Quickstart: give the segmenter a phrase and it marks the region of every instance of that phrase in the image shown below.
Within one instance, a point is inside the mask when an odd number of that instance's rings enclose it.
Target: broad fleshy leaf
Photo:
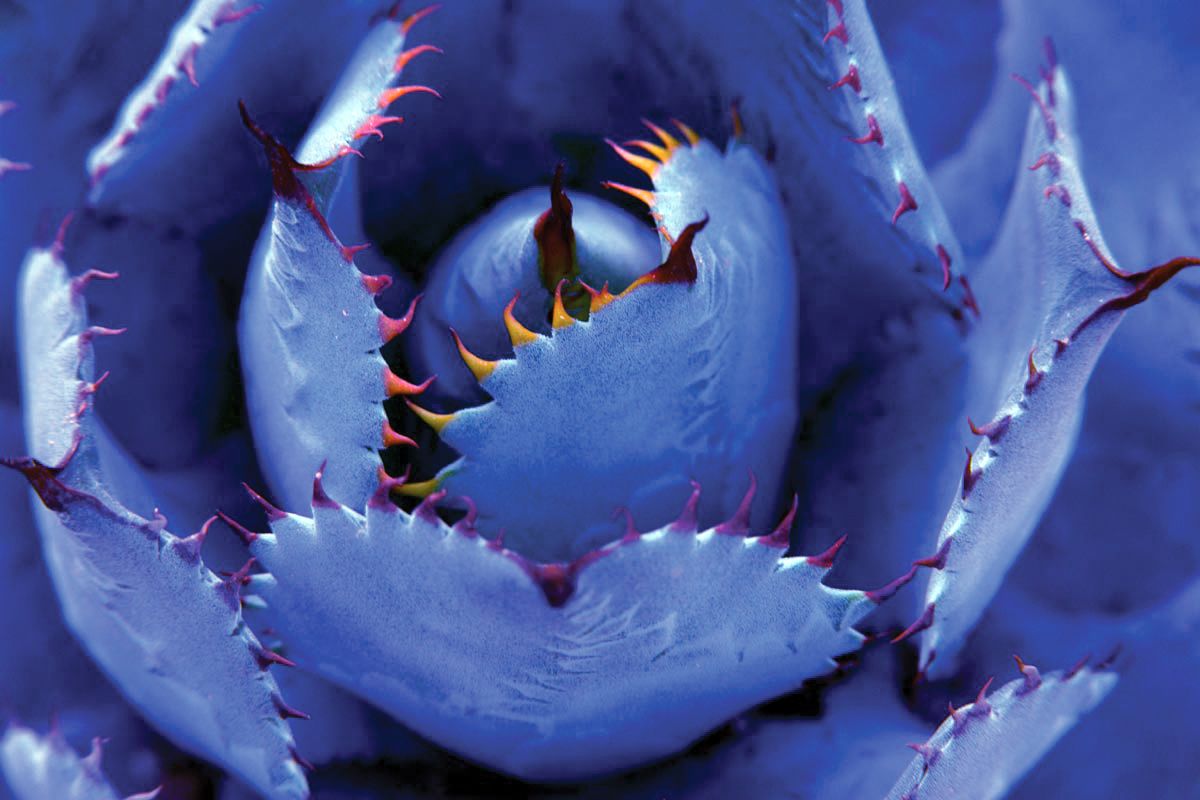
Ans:
[[[1200,568],[1195,532],[1200,526],[1200,497],[1190,488],[1200,484],[1200,404],[1200,269],[1181,274],[1155,296],[1153,311],[1127,316],[1104,351],[1089,385],[1079,442],[1059,489],[1038,526],[1039,553],[1017,577],[1030,592],[1067,611],[1090,609],[1106,614],[1152,606],[1180,590]],[[1175,90],[1200,80],[1200,61],[1179,40],[1200,22],[1200,9],[1190,3],[1169,0],[1152,8],[1089,5],[1089,25],[1074,25],[1084,6],[1078,3],[1011,3],[1006,13],[1007,32],[1001,46],[1005,83],[1010,69],[1031,69],[1037,58],[1037,37],[1049,33],[1063,63],[1087,67],[1073,84],[1081,150],[1087,161],[1089,191],[1107,243],[1121,264],[1155,263],[1171,255],[1200,252],[1200,218],[1193,212],[1200,197],[1200,148],[1176,133],[1200,125],[1200,104],[1192,94]],[[978,124],[997,134],[1016,128],[1022,115],[1009,110],[1025,96],[1012,84],[989,107],[989,115]],[[993,158],[980,148],[968,154],[982,170]],[[1123,531],[1137,535],[1098,535],[1097,531]],[[1097,486],[1114,487],[1114,491],[1095,492]],[[1076,557],[1084,548],[1090,555],[1083,561]]]
[[[515,358],[491,363],[479,373],[492,402],[441,417],[416,409],[461,456],[433,481],[452,496],[467,496],[478,506],[480,530],[491,537],[504,528],[510,546],[535,559],[567,561],[613,538],[613,510],[626,506],[641,525],[655,528],[668,522],[688,498],[693,480],[702,484],[711,500],[701,522],[704,526],[735,513],[751,474],[758,477],[764,499],[754,525],[761,529],[774,512],[795,419],[794,370],[796,343],[786,332],[794,328],[794,270],[774,184],[762,161],[750,149],[734,143],[724,155],[707,141],[685,146],[672,139],[664,147],[665,163],[629,153],[654,175],[653,209],[668,236],[662,265],[650,270],[618,297],[598,288],[587,321],[578,321],[563,312],[560,296],[551,337],[532,333],[507,308],[503,316],[515,349]]]
[[[995,43],[995,69],[986,103],[959,152],[936,167],[935,179],[952,221],[969,254],[982,255],[998,231],[1013,181],[1011,162],[1019,153],[1027,108],[1023,93],[1013,85],[1012,74],[1035,75],[1051,49],[1061,62],[1079,71],[1077,89],[1078,138],[1088,161],[1089,186],[1098,217],[1119,262],[1150,263],[1172,253],[1195,248],[1195,216],[1188,213],[1200,190],[1200,155],[1189,139],[1176,133],[1200,125],[1200,101],[1191,93],[1178,90],[1200,78],[1200,64],[1186,42],[1200,19],[1200,8],[1187,0],[1164,0],[1152,7],[1085,0],[1005,0],[1000,4],[1003,26]]]
[[[952,13],[966,39],[926,61],[987,60],[994,17],[1006,20],[995,61],[1009,91],[994,91],[966,148],[939,173],[954,220],[965,220],[965,260],[917,154],[863,0],[765,0],[740,9],[682,0],[458,0],[421,26],[452,58],[401,49],[414,21],[379,0],[196,0],[87,166],[94,190],[70,237],[32,259],[23,294],[26,413],[33,458],[7,459],[41,494],[37,526],[69,627],[156,726],[230,775],[223,793],[307,796],[279,687],[290,702],[331,719],[309,729],[317,756],[336,760],[312,786],[319,796],[453,794],[464,777],[539,796],[881,796],[907,754],[873,752],[966,691],[996,648],[1069,660],[1101,639],[1131,644],[1138,683],[1124,679],[1067,757],[1016,782],[1113,684],[1090,668],[1042,678],[1037,671],[952,716],[919,751],[893,796],[1187,793],[1187,738],[1200,714],[1181,675],[1195,662],[1196,588],[1178,593],[1200,562],[1195,526],[1199,269],[1170,284],[1163,313],[1114,330],[1122,314],[1197,260],[1184,258],[1135,274],[1117,267],[1200,243],[1188,210],[1200,187],[1185,132],[1200,108],[1177,90],[1196,76],[1186,34],[1198,13],[1182,0],[1145,12],[1075,0],[974,0]],[[1,2],[0,95],[21,103],[0,125],[0,153],[35,165],[33,174],[0,176],[1,239],[23,252],[36,213],[52,218],[83,196],[82,148],[112,120],[111,85],[130,86],[176,8],[116,0],[98,12],[69,0]],[[582,191],[622,175],[618,157],[652,175],[655,190],[613,185],[649,205],[655,224],[621,239],[650,281],[554,289],[542,273],[542,241],[511,259],[486,224],[516,205],[557,161]],[[865,674],[816,721],[761,724],[799,698],[746,711],[816,675],[863,641],[855,622],[921,567],[935,569],[915,622],[897,638],[925,633],[918,670],[936,681],[899,694],[894,675]],[[272,572],[216,577],[228,537],[200,523],[240,478],[257,481],[236,375],[238,356],[251,388],[248,415],[274,497],[312,519],[264,505],[273,532],[257,535],[224,518]],[[907,107],[923,145],[944,151],[982,101],[976,76],[948,74]],[[1080,146],[1068,87],[1051,54],[1032,112],[1007,73],[1058,28],[1067,61],[1090,71]],[[115,731],[122,787],[171,749],[155,737],[90,722],[104,698],[67,717],[67,732]],[[391,85],[407,62],[406,81],[436,85],[452,102],[396,137],[388,105],[425,87]],[[452,751],[413,766],[350,691]],[[101,350],[116,375],[97,400],[88,317],[125,321],[142,334]],[[273,169],[275,200],[243,298],[240,354],[231,339],[245,267],[269,200],[253,139],[238,128],[237,102]],[[448,262],[504,260],[494,283],[440,284]],[[458,761],[457,754],[535,782],[601,778],[587,787],[524,787]],[[127,290],[87,286],[107,273],[67,278],[64,244],[73,264],[122,271]],[[665,121],[649,138],[605,149],[599,135],[633,131],[639,117]],[[1028,128],[1015,197],[996,238],[1022,122]],[[16,621],[14,647],[52,647],[27,631],[48,609],[31,609]],[[731,121],[735,140],[721,153],[672,118],[711,133]],[[1048,557],[1022,561],[997,600],[992,597],[1031,534]],[[0,340],[0,422],[17,385]],[[801,556],[847,533],[853,560]],[[777,532],[753,538],[789,492],[798,498]],[[47,659],[57,669],[72,651],[7,658],[6,671]],[[387,346],[412,320],[441,343],[435,354],[413,335]],[[913,561],[909,573],[874,593],[825,588],[875,584]],[[612,774],[695,744],[689,754],[652,769]],[[667,303],[718,287],[736,302]],[[295,692],[265,669],[293,658]],[[960,461],[967,413],[982,443]],[[1080,150],[1094,158],[1090,199],[1079,177]],[[380,453],[433,438],[421,419],[449,444]],[[403,105],[416,118],[433,102],[413,95]],[[417,316],[408,275],[427,290]],[[451,368],[467,383],[437,391]],[[461,309],[478,284],[482,311]],[[3,129],[32,111],[15,140]],[[625,507],[625,536],[608,517]]]
[[[186,81],[199,88],[199,78],[204,77],[229,49],[231,36],[220,30],[261,9],[263,4],[249,0],[196,0],[175,26],[158,61],[141,85],[130,94],[118,115],[112,131],[89,154],[86,167],[93,185],[99,184],[114,166],[124,159],[136,159],[139,151],[149,146],[142,141],[134,142],[152,115],[169,101],[178,102],[177,96],[171,97],[174,84]]]
[[[451,528],[438,519],[429,500],[410,516],[386,499],[397,481],[385,480],[363,515],[330,500],[316,476],[311,519],[267,507],[272,534],[247,534],[253,552],[270,574],[252,577],[250,586],[298,662],[376,704],[423,735],[467,757],[530,780],[576,779],[630,766],[675,752],[734,714],[831,670],[833,657],[857,649],[863,638],[851,627],[908,578],[873,592],[830,589],[821,584],[832,554],[805,559],[784,557],[789,519],[772,535],[752,539],[744,535],[748,509],[720,528],[696,531],[696,495],[676,523],[643,535],[631,530],[621,540],[568,564],[539,564],[478,535],[466,520]]]
[[[530,188],[506,198],[459,234],[443,249],[426,277],[420,310],[401,342],[410,374],[438,376],[422,398],[422,404],[439,411],[480,404],[488,399],[470,368],[463,363],[457,340],[471,353],[487,361],[513,357],[514,349],[506,327],[497,321],[497,311],[519,294],[511,313],[532,332],[550,335],[555,286],[545,287],[539,271],[540,252],[534,229],[553,203],[545,188]],[[579,280],[598,288],[608,284],[611,292],[620,293],[662,258],[659,235],[637,218],[599,197],[570,189],[568,216]],[[569,289],[584,291],[577,285]]]
[[[482,41],[497,42],[509,68],[481,71],[467,58],[413,64],[413,79],[441,86],[452,101],[412,130],[401,147],[384,144],[388,165],[368,182],[369,230],[383,238],[427,254],[492,198],[507,195],[544,179],[547,168],[570,152],[584,182],[611,178],[614,159],[605,159],[598,141],[588,146],[576,132],[633,131],[641,119],[682,119],[696,130],[714,132],[728,126],[731,104],[737,103],[741,139],[765,155],[783,184],[797,262],[846,306],[814,306],[814,328],[827,330],[852,300],[883,305],[885,291],[912,283],[913,267],[939,289],[942,271],[932,243],[928,252],[919,252],[926,242],[941,242],[953,257],[953,234],[939,227],[936,201],[910,141],[862,2],[771,0],[742,15],[674,0],[638,2],[619,14],[594,3],[538,0],[508,11],[499,3],[450,3],[429,20],[430,35],[451,53],[469,52]],[[882,105],[894,130],[883,130],[886,146],[850,144],[845,137],[866,131],[865,113],[874,113]],[[890,219],[899,201],[898,174],[922,211],[903,214],[894,229]],[[857,62],[861,95],[839,82],[847,55]],[[678,71],[663,54],[686,54],[694,68]],[[587,87],[589,103],[580,104],[564,87]],[[588,47],[578,47],[578,31],[589,31]],[[629,102],[631,84],[645,105]],[[914,247],[906,234],[920,230],[919,245]],[[847,334],[864,323],[845,321]],[[888,304],[909,298],[900,290]],[[842,34],[825,35],[844,21]],[[846,270],[844,263],[862,264],[859,270]],[[876,282],[862,281],[866,269]]]
[[[228,224],[236,214],[259,213],[266,188],[252,180],[253,148],[248,146],[235,114],[239,98],[255,108],[269,105],[273,129],[292,135],[300,131],[365,32],[367,20],[379,10],[378,4],[367,0],[290,0],[195,0],[173,29],[155,63],[125,103],[107,136],[89,154],[87,168],[92,184],[89,203],[110,212],[168,222],[198,236],[211,237],[213,223]]]
[[[1037,526],[1022,569],[1012,575],[1026,591],[1053,608],[1069,613],[1126,614],[1158,604],[1191,581],[1200,569],[1200,498],[1194,490],[1200,479],[1200,368],[1187,358],[1188,343],[1200,342],[1200,307],[1182,290],[1186,272],[1153,299],[1153,308],[1128,315],[1106,349],[1089,384],[1079,439],[1055,494]],[[1152,347],[1151,336],[1161,338],[1161,347],[1143,360],[1137,357]],[[1133,337],[1119,338],[1134,324],[1145,327]]]
[[[589,133],[634,131],[640,117],[683,120],[707,133],[726,127],[731,104],[738,103],[735,135],[763,155],[778,180],[797,273],[797,397],[805,422],[797,453],[801,514],[817,542],[849,530],[875,558],[869,570],[879,579],[927,551],[956,470],[952,428],[962,416],[963,340],[973,316],[953,243],[908,135],[863,5],[771,1],[745,14],[658,0],[632,5],[620,15],[589,3],[524,3],[506,13],[499,4],[450,5],[429,20],[431,36],[452,55],[495,40],[507,69],[480,72],[463,59],[413,62],[413,80],[436,83],[452,101],[408,131],[402,144],[381,143],[386,166],[364,176],[370,234],[418,264],[493,199],[544,181],[547,166],[565,157],[581,185],[608,178],[631,184]],[[885,116],[884,143],[847,141],[868,131],[867,114]],[[661,56],[685,53],[690,69],[674,70]],[[587,86],[589,103],[579,104],[562,88]],[[898,175],[916,206],[901,203]],[[589,47],[575,45],[580,30],[589,30]],[[951,280],[944,294],[943,251]],[[628,102],[631,84],[645,104]],[[857,81],[840,82],[852,63]],[[880,497],[875,503],[860,502],[867,490]],[[841,24],[846,40],[826,33]]]
[[[117,752],[117,768],[109,775],[121,785],[150,785],[156,780],[143,747],[150,735],[134,710],[121,698],[80,647],[63,622],[54,589],[44,567],[41,544],[33,514],[35,501],[24,482],[0,479],[0,508],[4,508],[4,525],[0,533],[0,607],[11,610],[0,617],[0,710],[30,726],[43,727],[55,723],[69,741],[84,741],[96,731],[104,730]],[[19,453],[25,450],[20,409],[0,403],[0,453]]]
[[[1085,666],[1041,676],[1036,668],[1017,660],[1022,676],[988,695],[986,684],[974,702],[953,710],[926,743],[912,745],[917,754],[887,796],[887,800],[936,800],[967,797],[989,800],[1004,797],[1017,782],[1078,720],[1101,702],[1116,685],[1118,676]]]
[[[299,151],[319,158],[313,165],[303,165],[252,120],[244,105],[242,119],[267,150],[276,198],[248,275],[239,330],[247,399],[263,471],[285,507],[303,507],[312,473],[323,463],[329,491],[341,501],[361,508],[375,487],[380,449],[409,442],[391,430],[382,404],[385,397],[422,391],[392,374],[379,349],[408,325],[412,314],[398,320],[383,315],[373,297],[392,283],[389,277],[364,275],[353,263],[358,246],[343,246],[325,217],[342,171],[337,163],[373,135],[383,137],[380,127],[400,120],[387,114],[388,106],[408,88],[391,86],[409,59],[427,49],[403,50],[413,18],[402,20],[387,16],[378,20]]]
[[[308,795],[285,717],[297,715],[282,699],[267,669],[274,660],[241,620],[239,597],[244,571],[223,580],[207,569],[199,554],[208,527],[185,539],[170,534],[161,514],[129,510],[148,503],[146,485],[129,460],[107,438],[89,406],[100,380],[93,380],[93,339],[114,331],[88,325],[83,290],[96,274],[70,278],[57,247],[32,252],[24,267],[21,294],[26,431],[33,457],[3,462],[23,473],[43,502],[36,514],[47,562],[69,627],[124,694],[161,731],[182,746],[220,764],[272,798],[299,798]]]
[[[895,198],[890,222],[938,258],[942,288],[947,291],[955,278],[954,264],[962,262],[961,252],[950,228],[938,197],[929,180],[913,142],[882,50],[863,0],[836,0],[828,3],[828,28],[823,40],[833,48],[832,59],[841,76],[838,81],[852,118],[861,115],[861,130],[854,141],[862,146],[859,160],[867,166],[867,173],[878,185],[886,198],[889,193]]]
[[[206,270],[202,249],[194,242],[156,224],[83,209],[73,214],[62,243],[73,264],[93,266],[107,273],[120,273],[122,281],[96,282],[88,293],[89,312],[96,318],[120,318],[128,333],[107,343],[105,362],[112,375],[100,404],[100,413],[110,433],[137,463],[153,475],[199,464],[216,451],[222,415],[240,390],[227,366],[234,355],[234,340],[223,305],[220,281]],[[197,524],[210,514],[215,498],[208,498],[199,519],[188,519],[187,526]],[[148,395],[160,398],[153,415],[146,414],[143,402]],[[176,523],[182,522],[175,509],[163,508]]]
[[[99,738],[93,740],[91,752],[85,757],[79,757],[62,738],[53,734],[47,737],[38,736],[32,729],[11,725],[0,740],[0,769],[18,800],[117,800],[120,796],[112,787],[101,768],[102,742]],[[151,800],[159,795],[159,789],[128,796],[124,800]]]
[[[1086,652],[1102,663],[1112,663],[1121,678],[1107,699],[1027,775],[1012,795],[1016,797],[1056,796],[1114,798],[1143,795],[1149,790],[1161,797],[1185,797],[1195,788],[1195,770],[1190,761],[1192,737],[1200,711],[1200,695],[1193,691],[1193,677],[1200,666],[1200,585],[1195,579],[1181,589],[1138,610],[1062,608],[1043,592],[1030,591],[1027,571],[1039,572],[1036,562],[1051,550],[1039,530],[971,636],[961,659],[962,666],[948,682],[926,685],[921,707],[935,713],[944,709],[947,699],[959,700],[966,687],[979,687],[990,675],[983,668],[1006,662],[1014,652],[1040,662],[1073,663]],[[1097,580],[1093,589],[1101,598],[1113,596],[1121,585],[1128,594],[1141,595],[1136,583],[1143,565],[1133,558],[1122,569]],[[1080,603],[1098,599],[1084,596]]]
[[[854,666],[843,666],[844,675],[823,688],[820,718],[792,717],[752,711],[738,717],[715,738],[657,768],[591,782],[584,786],[541,789],[536,796],[549,800],[598,800],[617,797],[639,800],[682,798],[689,800],[720,800],[734,796],[761,798],[803,797],[807,800],[858,800],[882,797],[911,758],[905,744],[925,736],[929,726],[906,709],[894,689],[896,677],[886,642],[856,654]]]
[[[1033,635],[1047,642],[1043,649],[1050,652],[1081,634],[1098,639],[1096,653],[1105,652],[1115,639],[1123,646],[1117,655],[1121,680],[1109,699],[1084,724],[1033,770],[1023,785],[1029,796],[1038,797],[1068,787],[1074,796],[1115,797],[1137,796],[1148,791],[1162,797],[1186,797],[1196,787],[1193,743],[1200,704],[1193,680],[1200,663],[1200,583],[1194,582],[1144,614],[1114,620],[1100,615],[1058,615],[1037,605],[1028,610],[1048,616],[1050,623]],[[1006,643],[992,641],[991,646],[998,649]],[[1015,618],[1005,620],[1012,627]],[[1018,635],[1025,633],[1016,625]]]
[[[1079,169],[1072,129],[1070,89],[1062,70],[1050,65],[1050,82],[1036,89],[1028,123],[1021,172],[1000,237],[978,274],[980,294],[991,297],[999,316],[982,330],[974,356],[976,407],[991,417],[973,430],[984,439],[968,456],[960,486],[939,536],[940,568],[930,575],[920,626],[930,628],[921,643],[923,669],[941,657],[935,671],[945,670],[1034,529],[1049,500],[1074,444],[1085,387],[1100,354],[1125,312],[1180,271],[1200,261],[1182,258],[1140,273],[1125,272],[1114,263],[1102,240]]]

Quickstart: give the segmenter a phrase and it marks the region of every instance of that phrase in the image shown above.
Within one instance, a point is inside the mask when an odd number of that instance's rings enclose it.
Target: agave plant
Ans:
[[[1197,74],[1183,33],[1198,15],[1182,1],[1139,19],[1115,2],[1013,0],[932,12],[914,3],[881,7],[878,34],[863,0],[771,0],[742,8],[720,3],[454,2],[425,10],[356,0],[195,0],[189,9],[127,1],[99,9],[67,2],[0,6],[1,154],[5,318],[17,335],[3,350],[3,463],[28,479],[5,481],[3,690],[12,724],[0,743],[0,766],[15,797],[106,798],[160,784],[160,797],[394,797],[485,796],[930,798],[1183,796],[1200,780],[1187,754],[1200,711],[1187,669],[1200,663],[1196,530],[1199,270],[1194,206],[1200,162],[1185,133],[1200,109],[1175,89]]]

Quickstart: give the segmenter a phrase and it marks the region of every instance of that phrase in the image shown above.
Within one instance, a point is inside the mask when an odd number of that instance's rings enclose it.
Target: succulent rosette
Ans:
[[[195,0],[190,7],[16,3],[0,10],[0,153],[4,320],[16,333],[0,347],[3,463],[28,479],[5,481],[3,698],[12,724],[0,743],[0,767],[15,798],[108,798],[158,785],[158,797],[410,797],[484,796],[932,798],[1184,796],[1200,779],[1186,752],[1200,716],[1188,669],[1198,666],[1199,317],[1200,227],[1192,217],[1200,157],[1185,133],[1200,121],[1186,32],[1198,16],[1185,2],[1137,13],[1114,2],[976,2],[937,11],[906,2],[868,10],[863,0],[773,0],[742,7],[706,2],[450,2],[428,9],[353,0]]]

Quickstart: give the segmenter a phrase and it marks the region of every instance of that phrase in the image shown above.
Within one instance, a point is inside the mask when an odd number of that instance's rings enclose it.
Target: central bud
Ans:
[[[556,169],[550,189],[550,206],[535,222],[533,232],[538,248],[538,273],[543,287],[552,293],[559,292],[565,312],[578,320],[587,320],[590,308],[590,297],[580,280],[580,271],[572,222],[573,206],[562,185],[564,168],[561,162]]]
[[[478,403],[487,398],[463,363],[450,330],[456,331],[470,351],[488,360],[512,356],[512,343],[501,320],[501,312],[517,293],[513,314],[528,330],[549,333],[556,291],[560,292],[565,312],[579,321],[588,318],[589,296],[584,284],[599,290],[606,285],[617,294],[663,260],[662,248],[654,230],[617,206],[581,192],[569,198],[563,185],[563,166],[558,165],[551,186],[526,190],[505,198],[450,241],[431,270],[421,309],[404,340],[406,360],[415,374],[436,374],[438,378],[424,397],[453,407]]]

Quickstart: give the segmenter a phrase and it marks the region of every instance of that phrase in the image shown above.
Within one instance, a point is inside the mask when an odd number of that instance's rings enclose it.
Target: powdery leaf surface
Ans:
[[[21,290],[23,363],[25,372],[26,432],[33,457],[3,462],[23,473],[42,500],[37,516],[47,562],[68,625],[111,679],[154,726],[183,747],[215,761],[272,798],[306,797],[306,784],[296,759],[286,715],[292,714],[266,670],[273,660],[241,620],[239,597],[241,574],[221,579],[204,566],[199,553],[207,528],[186,539],[170,534],[161,515],[142,516],[128,509],[116,495],[143,503],[145,487],[131,463],[105,436],[89,407],[99,381],[93,381],[93,339],[113,331],[88,325],[83,290],[95,274],[70,279],[58,245],[31,253],[23,270]]]
[[[53,734],[46,737],[38,736],[33,730],[15,725],[9,728],[0,740],[0,769],[18,800],[119,800],[120,796],[112,787],[101,768],[102,743],[100,739],[93,740],[92,749],[88,756],[81,758],[60,738]],[[124,800],[152,800],[160,794],[158,789],[129,796]]]
[[[1062,69],[1050,67],[1051,82],[1034,89],[1021,171],[1002,233],[979,274],[980,289],[988,285],[999,315],[991,330],[985,329],[973,356],[978,373],[973,392],[975,405],[993,416],[975,429],[984,439],[968,456],[960,484],[939,536],[938,551],[944,558],[944,568],[931,573],[919,628],[930,628],[921,643],[921,666],[942,673],[953,665],[953,657],[1033,531],[1052,494],[1073,447],[1085,389],[1096,362],[1125,312],[1183,269],[1200,263],[1194,259],[1178,259],[1137,274],[1121,270],[1107,253],[1081,177],[1073,138],[1070,89]]]
[[[857,649],[863,637],[851,627],[904,581],[875,592],[830,589],[820,583],[832,559],[828,553],[811,559],[783,557],[788,520],[770,537],[746,538],[746,511],[720,528],[698,532],[691,502],[677,523],[643,535],[632,530],[620,541],[569,564],[537,564],[478,535],[467,520],[451,529],[437,518],[428,500],[410,516],[385,499],[396,481],[385,481],[363,515],[336,503],[324,491],[317,476],[311,519],[269,508],[272,534],[250,535],[252,551],[270,573],[251,579],[251,587],[298,662],[378,705],[426,737],[469,758],[526,779],[576,779],[638,764],[675,752],[736,713],[831,670],[833,657]]]

